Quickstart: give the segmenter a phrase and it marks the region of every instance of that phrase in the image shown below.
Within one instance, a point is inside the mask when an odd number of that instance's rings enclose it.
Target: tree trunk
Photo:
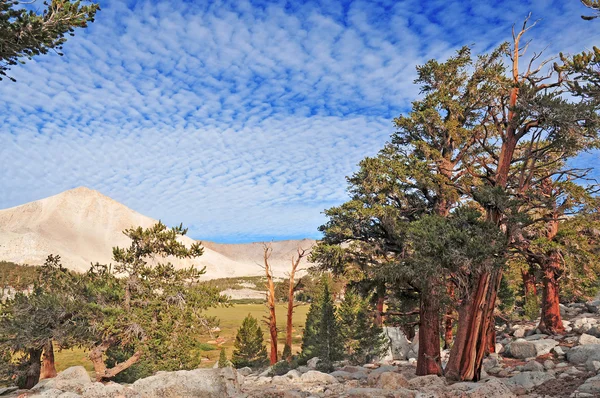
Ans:
[[[106,340],[91,350],[88,356],[94,367],[97,382],[108,380],[114,377],[119,373],[127,369],[137,362],[138,362],[142,354],[141,351],[136,352],[128,359],[124,362],[116,365],[112,368],[108,369],[104,361],[104,355],[110,346],[114,343],[114,339],[111,338]]]
[[[565,330],[560,313],[559,300],[559,283],[557,275],[560,270],[560,258],[558,252],[554,252],[549,255],[547,262],[543,265],[543,284],[541,316],[539,325],[539,329],[546,334],[564,334]]]
[[[264,264],[267,281],[267,306],[269,310],[269,318],[268,318],[270,338],[270,364],[273,365],[277,362],[278,358],[277,345],[277,331],[275,305],[275,289],[271,271],[268,260],[272,250],[270,246],[264,245]]]
[[[537,288],[536,284],[535,275],[531,266],[527,269],[524,269],[521,271],[523,286],[525,297],[529,297],[532,294],[537,296]]]
[[[375,322],[377,326],[382,327],[383,325],[383,318],[382,314],[384,310],[385,296],[385,285],[381,286],[380,284],[377,289],[377,294],[376,311]]]
[[[57,373],[55,366],[54,354],[52,341],[48,341],[44,348],[42,359],[42,362],[40,376],[40,380],[56,377]]]
[[[296,268],[295,263],[292,258],[292,270],[289,277],[288,302],[287,310],[286,335],[286,340],[285,344],[289,349],[289,358],[283,358],[286,360],[290,361],[292,353],[293,316],[294,306],[294,281]]]
[[[476,368],[478,349],[484,349],[487,345],[487,332],[482,340],[481,334],[483,323],[486,313],[486,299],[488,295],[488,289],[490,282],[491,273],[484,273],[478,279],[475,290],[467,301],[462,304],[459,308],[459,322],[457,334],[446,370],[446,376],[453,380],[472,380],[480,378]],[[484,343],[484,346],[478,344],[481,339]]]
[[[455,313],[454,309],[449,305],[445,315],[444,324],[444,349],[448,349],[452,346],[453,340],[454,312]],[[455,288],[453,283],[449,282],[447,286],[448,297],[453,302],[455,298]]]
[[[429,292],[429,294],[421,294],[420,307],[419,334],[419,345],[416,374],[420,376],[433,374],[442,375],[443,372],[441,364],[440,345],[440,318],[439,320],[440,308],[438,298]]]
[[[28,360],[29,367],[26,374],[26,379],[23,388],[27,389],[31,389],[38,383],[40,379],[41,365],[41,361],[42,349],[30,349],[28,353],[29,355],[29,362]]]

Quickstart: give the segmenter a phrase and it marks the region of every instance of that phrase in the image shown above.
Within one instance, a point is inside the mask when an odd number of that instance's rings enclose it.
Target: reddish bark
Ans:
[[[383,318],[382,314],[384,309],[384,297],[378,297],[377,300],[376,307],[376,311],[375,322],[377,326],[383,326]]]
[[[521,272],[524,291],[526,297],[530,297],[532,294],[537,296],[537,288],[536,284],[535,275],[532,268],[530,267],[527,269],[523,269]]]
[[[419,345],[416,374],[419,376],[434,374],[441,375],[443,374],[441,363],[440,346],[440,325],[439,314],[440,308],[438,300],[435,294],[421,294],[420,307],[419,336]]]
[[[275,289],[270,266],[268,260],[272,251],[270,246],[264,245],[264,264],[267,281],[266,288],[267,286],[267,307],[269,311],[269,315],[268,319],[270,338],[270,364],[273,365],[278,362],[277,341],[277,331],[275,307]]]
[[[293,323],[294,297],[295,289],[294,281],[296,272],[302,258],[306,256],[306,250],[302,249],[298,249],[297,254],[298,254],[297,258],[292,257],[292,268],[289,277],[288,302],[287,312],[286,335],[286,344],[289,348],[290,357],[285,359],[289,361],[291,358]]]
[[[54,354],[52,341],[48,341],[44,348],[42,359],[41,369],[40,376],[40,380],[55,377],[57,373],[55,366]]]
[[[491,275],[488,273],[483,273],[478,279],[475,292],[471,295],[470,299],[462,304],[459,308],[459,323],[457,333],[453,347],[450,354],[450,358],[446,368],[446,376],[451,379],[456,380],[472,380],[479,376],[476,371],[476,365],[478,349],[485,349],[478,344],[481,339],[481,334],[486,307],[486,299]],[[487,345],[487,334],[483,340]]]
[[[540,330],[548,334],[564,334],[565,330],[560,313],[559,302],[559,283],[557,275],[560,270],[560,258],[558,253],[554,252],[549,257],[543,268],[543,284],[541,316],[539,326]]]
[[[448,349],[452,346],[453,340],[454,313],[454,308],[450,307],[447,309],[444,321],[444,349]],[[454,284],[450,283],[449,282],[447,290],[448,292],[448,296],[452,302],[455,298],[455,289]]]

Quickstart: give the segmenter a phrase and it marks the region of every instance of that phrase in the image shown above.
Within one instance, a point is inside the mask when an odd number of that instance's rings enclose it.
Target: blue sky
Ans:
[[[347,200],[345,177],[353,172],[359,159],[376,153],[393,131],[391,120],[406,110],[419,91],[412,83],[416,66],[432,58],[445,59],[462,45],[473,44],[476,52],[483,52],[508,39],[513,22],[521,23],[528,12],[543,20],[529,33],[533,50],[547,47],[547,54],[580,51],[600,42],[600,24],[579,19],[584,10],[577,0],[543,1],[491,1],[469,0],[315,2],[245,1],[103,1],[95,23],[66,42],[63,58],[55,54],[39,57],[11,70],[18,83],[0,82],[2,132],[0,136],[0,209],[46,197],[80,185],[95,189],[142,213],[171,224],[183,222],[194,238],[227,242],[238,242],[318,236],[317,227],[324,222],[322,210]],[[598,156],[592,153],[585,162],[598,162]]]

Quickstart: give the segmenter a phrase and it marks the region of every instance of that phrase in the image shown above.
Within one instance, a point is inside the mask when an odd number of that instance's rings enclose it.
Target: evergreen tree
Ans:
[[[8,368],[17,376],[17,384],[23,388],[31,388],[39,381],[42,368],[41,363],[43,354],[49,377],[55,373],[53,357],[53,342],[65,348],[82,345],[90,341],[89,324],[84,304],[80,303],[72,293],[72,285],[77,284],[78,276],[74,273],[68,271],[60,265],[60,257],[50,255],[43,266],[38,269],[38,280],[35,281],[33,290],[30,294],[18,293],[13,297],[0,303],[0,352],[7,353],[10,357],[19,359],[19,363]]]
[[[85,28],[88,22],[93,22],[96,13],[99,9],[99,4],[82,5],[80,1],[64,0],[44,1],[45,8],[41,14],[37,12],[22,6],[19,1],[7,0],[0,0],[0,81],[8,69],[13,66],[24,62],[23,59],[30,59],[34,56],[47,53],[54,48],[61,55],[62,46],[67,40],[64,36],[68,34],[73,36],[74,28]]]
[[[341,332],[345,346],[345,355],[353,364],[362,364],[367,363],[374,357],[380,356],[387,348],[387,339],[382,329],[375,321],[374,312],[370,307],[368,298],[364,298],[357,294],[352,289],[348,289],[342,302],[339,309]]]
[[[229,366],[229,361],[227,358],[226,353],[224,348],[222,348],[220,354],[218,362],[218,367],[220,368],[224,368]]]
[[[238,330],[234,345],[234,349],[231,361],[235,368],[249,367],[256,368],[266,365],[268,362],[267,350],[264,344],[264,337],[262,329],[260,328],[256,319],[249,314],[243,321],[241,326]]]
[[[340,331],[340,325],[336,314],[336,310],[331,295],[329,285],[324,278],[321,283],[322,290],[317,301],[311,304],[307,318],[301,356],[305,360],[315,357],[319,357],[318,369],[324,371],[331,371],[333,368],[333,362],[342,359],[344,347],[343,340]]]

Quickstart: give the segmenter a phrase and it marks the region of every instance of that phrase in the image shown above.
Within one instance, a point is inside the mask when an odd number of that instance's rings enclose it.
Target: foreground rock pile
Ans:
[[[271,368],[258,373],[248,369],[199,369],[188,371],[162,372],[129,385],[93,382],[83,367],[73,367],[62,372],[55,378],[42,381],[31,390],[0,389],[1,397],[90,398],[227,397],[268,398],[345,397],[362,398],[372,397],[417,398],[484,398],[524,397],[528,398],[565,397],[600,397],[600,300],[585,304],[573,304],[561,307],[566,334],[562,336],[552,336],[541,333],[534,322],[499,328],[496,352],[484,360],[482,380],[477,382],[448,383],[444,378],[432,375],[417,377],[415,373],[418,342],[408,340],[395,329],[386,330],[392,342],[389,355],[378,363],[356,366],[340,363],[336,370],[329,374],[317,371],[318,358],[313,358],[308,364],[281,375],[272,375]],[[444,350],[442,357],[445,362],[449,353]]]

